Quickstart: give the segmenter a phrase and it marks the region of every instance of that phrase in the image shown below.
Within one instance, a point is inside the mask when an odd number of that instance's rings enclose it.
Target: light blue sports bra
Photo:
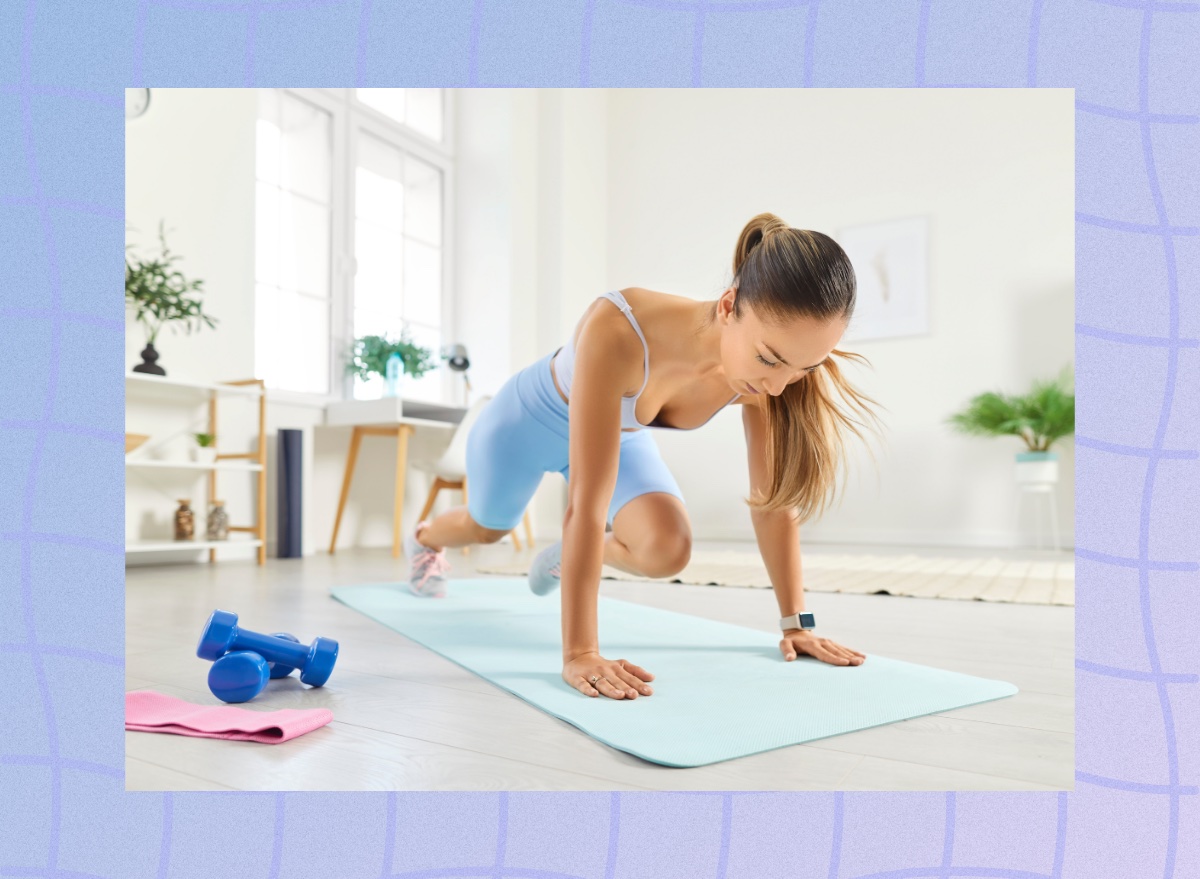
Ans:
[[[621,427],[639,429],[645,428],[679,430],[693,430],[699,428],[677,428],[655,424],[646,425],[637,420],[635,412],[636,404],[648,382],[649,374],[649,354],[645,336],[633,315],[631,307],[618,289],[601,295],[613,302],[626,316],[642,341],[644,352],[644,382],[635,396],[621,398]],[[573,374],[575,351],[573,333],[566,345],[558,349],[553,358],[552,371],[564,393],[569,397]],[[721,409],[730,404],[741,395],[736,394]],[[713,416],[703,423],[707,424]]]

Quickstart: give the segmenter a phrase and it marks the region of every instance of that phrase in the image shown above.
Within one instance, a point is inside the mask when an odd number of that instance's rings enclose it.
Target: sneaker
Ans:
[[[444,550],[435,550],[419,543],[416,538],[417,532],[429,523],[421,521],[413,531],[405,536],[404,543],[405,553],[411,564],[410,580],[407,584],[410,592],[421,597],[445,597],[446,575],[451,568]]]
[[[543,550],[535,557],[529,573],[529,584],[531,591],[540,596],[547,595],[559,587],[561,575],[561,560],[562,544],[561,540]]]

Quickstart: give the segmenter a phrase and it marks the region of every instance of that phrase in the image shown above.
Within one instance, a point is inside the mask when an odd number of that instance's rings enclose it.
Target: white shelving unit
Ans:
[[[199,470],[208,472],[208,499],[216,497],[218,473],[254,473],[257,477],[255,522],[249,525],[230,525],[230,539],[222,541],[135,540],[126,542],[126,553],[176,552],[208,549],[210,562],[216,562],[216,549],[233,546],[257,548],[257,564],[266,564],[266,394],[263,379],[253,379],[216,383],[187,381],[139,373],[126,373],[126,395],[151,400],[157,396],[177,402],[207,402],[209,413],[208,433],[214,435],[214,445],[218,450],[216,463],[137,458],[137,448],[126,459],[126,469]],[[218,402],[221,395],[257,399],[259,404],[259,433],[257,451],[248,453],[221,453],[218,425]]]

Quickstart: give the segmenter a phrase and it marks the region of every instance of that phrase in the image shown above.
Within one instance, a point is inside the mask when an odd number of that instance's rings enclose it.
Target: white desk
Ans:
[[[419,428],[453,432],[466,413],[466,408],[406,399],[398,397],[384,397],[376,400],[358,400],[333,403],[326,407],[324,426],[352,426],[353,432],[329,551],[332,556],[336,550],[336,541],[362,438],[371,435],[396,437],[396,479],[394,505],[393,558],[401,555],[402,512],[407,464],[408,437]]]

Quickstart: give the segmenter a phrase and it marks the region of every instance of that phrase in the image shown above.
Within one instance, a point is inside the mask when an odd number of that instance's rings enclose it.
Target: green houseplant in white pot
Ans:
[[[387,380],[388,362],[395,354],[402,363],[402,376],[419,378],[435,367],[433,352],[412,342],[405,327],[398,338],[394,340],[389,335],[368,335],[355,339],[346,370],[364,381],[376,374]],[[399,376],[392,387],[385,387],[385,394],[400,396]]]
[[[1016,454],[1016,482],[1050,484],[1058,482],[1058,455],[1049,448],[1057,439],[1074,434],[1075,418],[1075,398],[1068,365],[1056,379],[1035,381],[1030,392],[1024,395],[1008,395],[998,392],[986,392],[973,397],[966,409],[948,417],[947,422],[963,433],[984,436],[1016,436],[1024,442],[1026,450]]]
[[[183,321],[189,335],[194,327],[198,332],[203,322],[215,329],[214,319],[202,312],[200,300],[187,296],[189,292],[201,290],[204,282],[200,280],[189,281],[172,265],[181,257],[171,254],[165,241],[163,225],[160,221],[159,236],[162,247],[162,259],[143,260],[136,257],[131,261],[127,254],[125,277],[127,306],[135,310],[135,319],[144,327],[147,343],[141,354],[143,362],[131,368],[133,372],[165,376],[166,372],[157,362],[159,356],[154,344],[163,325]],[[126,245],[126,252],[134,246]]]
[[[215,436],[205,433],[193,433],[193,437],[196,443],[190,450],[191,459],[195,462],[206,464],[215,464],[217,451],[214,444]]]

